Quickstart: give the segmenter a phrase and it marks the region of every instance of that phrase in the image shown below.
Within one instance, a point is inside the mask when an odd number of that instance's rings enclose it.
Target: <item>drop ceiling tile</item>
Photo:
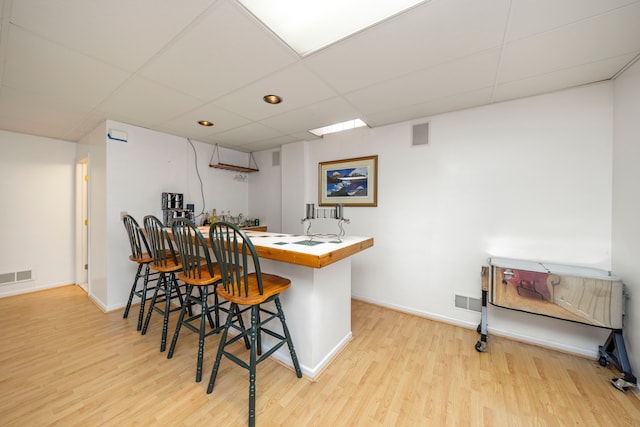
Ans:
[[[256,121],[309,105],[316,102],[331,98],[337,95],[329,86],[312,73],[301,63],[296,63],[280,71],[216,100],[215,104],[231,111],[235,111],[244,116]],[[271,105],[263,101],[263,96],[269,94],[277,94],[284,100],[281,104]]]
[[[285,144],[300,141],[300,139],[294,137],[288,136],[282,136],[275,138],[269,139],[247,144],[237,145],[233,148],[246,152],[255,152],[275,148]],[[259,169],[262,165],[258,165]]]
[[[186,111],[192,110],[201,105],[201,101],[195,98],[139,77],[133,77],[115,93],[104,102],[98,106],[98,110],[106,114],[110,119],[123,122],[146,127],[162,124],[182,114]]]
[[[98,104],[129,77],[128,73],[97,60],[36,36],[15,26],[11,26],[9,32],[9,41],[7,47],[2,84],[13,88],[54,100],[60,105],[92,107]]]
[[[514,0],[512,2],[506,40],[511,41],[530,36],[547,31],[554,30],[562,26],[582,20],[628,5],[639,2],[636,0],[538,0],[534,1],[526,0]]]
[[[305,61],[312,70],[323,76],[328,83],[341,93],[348,92],[458,58],[496,47],[501,45],[509,7],[509,0],[494,0],[478,2],[471,2],[463,0],[433,1],[412,9],[410,13],[406,13],[336,44],[328,49],[310,55]]]
[[[104,126],[107,119],[107,117],[95,111],[93,111],[85,115],[81,120],[77,121],[73,128],[72,128],[65,134],[64,138],[65,140],[78,142],[82,140],[82,138],[91,133],[100,125]]]
[[[100,59],[128,71],[135,71],[148,60],[212,4],[216,0],[192,0],[179,2],[148,0],[119,0],[97,1],[75,0],[20,0],[12,2],[12,23],[27,30],[89,56]]]
[[[634,58],[634,54],[621,56],[579,66],[535,76],[529,78],[505,83],[497,85],[494,96],[494,101],[502,101],[550,92],[570,87],[610,79],[616,71],[622,68]]]
[[[182,91],[207,102],[240,88],[296,61],[297,57],[287,46],[254,22],[247,12],[239,10],[239,6],[223,1],[212,8],[197,22],[140,71],[141,75],[161,83],[168,87],[178,88]]]
[[[497,70],[500,53],[499,49],[493,49],[488,51],[445,63],[385,82],[345,95],[350,102],[367,116],[380,112],[422,103],[455,95],[486,87],[493,87]]]
[[[509,82],[585,64],[634,52],[640,52],[640,2],[634,5],[538,35],[508,43],[504,50],[500,73],[500,82]]]
[[[262,120],[261,123],[288,135],[298,133],[348,120],[359,118],[361,114],[342,98],[337,97],[331,99],[322,101],[311,105]]]
[[[216,140],[220,141],[220,145],[224,146],[235,145],[241,145],[282,136],[282,133],[263,125],[259,123],[250,123],[250,124],[215,135]]]
[[[206,104],[176,118],[170,120],[160,125],[163,130],[167,130],[171,133],[183,134],[193,138],[202,138],[219,133],[248,124],[250,120],[220,108],[213,104]],[[199,120],[207,120],[215,124],[211,127],[205,127],[198,124]]]
[[[371,127],[387,125],[398,122],[423,118],[447,112],[460,110],[479,106],[490,103],[493,88],[484,88],[476,90],[445,97],[427,102],[399,107],[366,115],[366,121]]]
[[[35,95],[26,94],[21,90],[3,86],[0,90],[0,129],[34,135],[47,136],[52,138],[63,139],[67,133],[83,120],[89,114],[89,110],[70,106],[66,104],[61,104],[54,99],[50,99]]]

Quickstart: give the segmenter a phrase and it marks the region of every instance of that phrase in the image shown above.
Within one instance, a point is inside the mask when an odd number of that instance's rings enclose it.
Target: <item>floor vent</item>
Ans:
[[[480,312],[482,308],[480,299],[465,296],[456,294],[455,297],[455,307]]]

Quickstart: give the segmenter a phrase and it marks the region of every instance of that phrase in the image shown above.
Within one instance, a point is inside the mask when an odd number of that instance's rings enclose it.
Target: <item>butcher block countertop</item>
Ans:
[[[321,268],[341,260],[373,246],[374,242],[372,237],[349,236],[333,237],[312,238],[308,236],[247,230],[245,232],[257,250],[259,257],[284,262],[316,268]],[[208,241],[209,227],[198,227]]]

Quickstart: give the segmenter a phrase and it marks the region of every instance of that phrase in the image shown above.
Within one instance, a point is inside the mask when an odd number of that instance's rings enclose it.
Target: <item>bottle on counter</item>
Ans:
[[[214,208],[212,212],[212,215],[210,221],[212,224],[218,222],[219,220],[216,209]]]

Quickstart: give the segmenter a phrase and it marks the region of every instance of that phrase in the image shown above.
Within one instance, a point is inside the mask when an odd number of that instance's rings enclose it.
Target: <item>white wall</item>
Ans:
[[[93,301],[105,311],[108,307],[108,292],[107,281],[108,271],[106,247],[107,236],[106,221],[107,201],[105,196],[107,191],[106,147],[105,145],[106,123],[103,123],[77,144],[77,161],[87,161],[87,166],[89,179],[88,184],[88,294]]]
[[[282,207],[281,202],[282,196],[281,173],[281,166],[278,162],[275,166],[273,162],[274,153],[279,159],[280,155],[280,149],[269,150],[253,153],[255,161],[260,171],[248,174],[249,191],[248,193],[249,205],[248,210],[250,218],[258,217],[262,225],[266,225],[269,231],[278,232],[282,232],[281,227]]]
[[[237,173],[208,167],[215,147],[196,141],[189,143],[186,139],[114,121],[108,121],[93,132],[82,149],[82,154],[88,153],[90,184],[90,291],[95,301],[105,310],[119,309],[126,304],[136,267],[128,258],[130,251],[128,240],[121,220],[121,213],[126,212],[134,217],[142,227],[144,215],[152,214],[162,219],[161,192],[177,192],[185,194],[185,204],[194,203],[196,213],[215,208],[220,212],[230,210],[235,216],[239,213],[248,214],[248,181],[234,179]],[[222,162],[247,165],[249,155],[221,148]],[[126,133],[128,142],[108,140],[106,135],[111,128]],[[94,146],[103,146],[102,151]]]
[[[317,162],[378,154],[378,208],[345,208],[345,216],[352,221],[345,227],[348,234],[375,237],[375,247],[353,257],[353,297],[469,327],[475,328],[479,321],[479,313],[455,308],[454,293],[480,298],[480,269],[490,255],[585,265],[609,269],[611,264],[612,83],[605,83],[546,95],[431,117],[431,132],[429,145],[411,147],[411,122],[370,129],[361,129],[325,136],[322,141],[308,143],[305,154],[297,154],[296,161],[307,160],[304,173],[306,200],[317,202]],[[489,331],[592,356],[606,337],[607,331],[583,325],[490,307]],[[287,207],[283,196],[283,210],[300,211],[300,199]],[[283,175],[283,182],[301,181],[300,175]]]
[[[640,145],[639,141],[640,129],[640,61],[628,70],[615,83],[613,168],[613,270],[623,278],[630,293],[630,298],[627,302],[627,314],[624,327],[625,344],[637,377],[640,366],[640,307],[640,196],[637,185],[640,181]]]
[[[2,243],[0,247],[0,274],[18,271],[32,270],[33,280],[0,285],[0,297],[74,283],[74,263],[75,259],[74,240],[75,167],[76,145],[70,142],[4,131],[0,131],[0,231]]]

